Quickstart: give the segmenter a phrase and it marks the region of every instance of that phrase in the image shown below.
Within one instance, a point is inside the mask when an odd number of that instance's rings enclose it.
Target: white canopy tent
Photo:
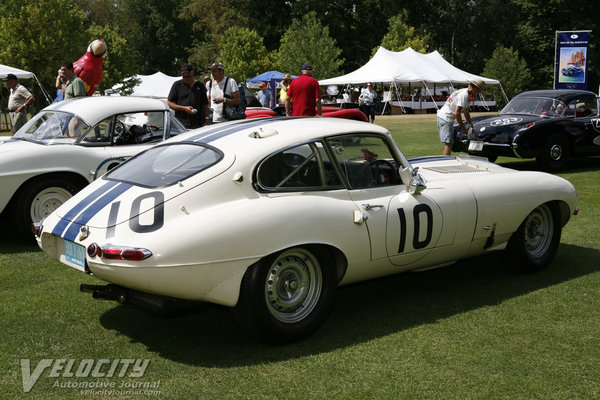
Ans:
[[[34,79],[39,86],[49,105],[51,101],[49,95],[39,81],[37,77],[34,73],[5,65],[0,64],[0,79],[5,80],[8,74],[13,74],[19,79]]]
[[[127,79],[137,79],[141,82],[134,87],[134,91],[129,96],[157,98],[167,98],[173,83],[182,77],[177,77],[169,76],[161,72],[156,72],[155,74],[149,75],[135,75]],[[122,85],[118,84],[112,87],[116,91],[118,91]]]
[[[406,84],[425,88],[431,98],[434,94],[429,91],[429,86],[444,85],[453,89],[455,85],[467,85],[475,79],[480,78],[487,84],[500,85],[498,80],[472,74],[455,67],[444,59],[437,51],[426,54],[418,53],[410,47],[400,52],[393,52],[380,47],[374,56],[364,65],[358,69],[348,74],[318,81],[320,85],[326,86],[333,85],[353,85],[364,84],[368,82],[380,83],[386,86],[394,87],[398,93],[398,85]]]

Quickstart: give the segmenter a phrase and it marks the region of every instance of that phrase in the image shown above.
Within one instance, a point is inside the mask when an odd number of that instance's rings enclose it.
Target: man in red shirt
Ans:
[[[322,116],[321,99],[321,94],[319,85],[317,80],[312,77],[312,67],[308,64],[303,64],[301,74],[302,75],[292,80],[287,92],[287,97],[285,102],[286,116],[292,115],[295,116],[315,116],[318,112],[318,116]]]

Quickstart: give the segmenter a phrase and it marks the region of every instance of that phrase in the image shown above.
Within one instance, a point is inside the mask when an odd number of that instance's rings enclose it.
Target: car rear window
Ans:
[[[223,154],[218,150],[208,145],[187,143],[176,143],[154,147],[129,160],[105,175],[106,179],[125,182],[144,187],[156,188],[169,186],[192,176],[213,166],[223,158]]]

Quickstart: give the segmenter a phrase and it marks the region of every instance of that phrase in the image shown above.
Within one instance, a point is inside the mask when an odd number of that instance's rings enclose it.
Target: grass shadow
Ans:
[[[24,239],[16,230],[11,220],[4,214],[0,214],[0,254],[7,254],[36,251],[41,251],[34,240],[32,234],[31,240]]]
[[[567,167],[558,172],[562,173],[569,173],[586,172],[600,169],[600,157],[595,156],[593,157],[574,157],[570,158]],[[540,170],[534,159],[528,159],[526,160],[503,157],[496,162],[501,166],[517,170]]]
[[[100,316],[100,323],[107,329],[115,330],[163,357],[177,362],[208,367],[233,367],[268,363],[327,352],[365,342],[417,326],[430,323],[475,309],[499,304],[506,300],[599,271],[600,267],[589,260],[599,260],[599,250],[570,245],[562,245],[551,267],[539,274],[519,275],[507,272],[493,254],[462,261],[447,268],[417,273],[402,274],[338,288],[334,309],[325,324],[316,334],[304,341],[285,346],[271,346],[256,342],[239,330],[226,308],[214,307],[204,313],[165,319],[130,306],[117,306]]]

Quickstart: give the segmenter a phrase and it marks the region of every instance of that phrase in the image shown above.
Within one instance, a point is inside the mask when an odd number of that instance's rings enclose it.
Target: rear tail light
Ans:
[[[123,246],[119,246],[108,244],[101,247],[95,243],[93,243],[88,246],[87,251],[90,257],[98,256],[105,259],[135,261],[139,261],[147,258],[151,256],[153,253],[146,249]]]

